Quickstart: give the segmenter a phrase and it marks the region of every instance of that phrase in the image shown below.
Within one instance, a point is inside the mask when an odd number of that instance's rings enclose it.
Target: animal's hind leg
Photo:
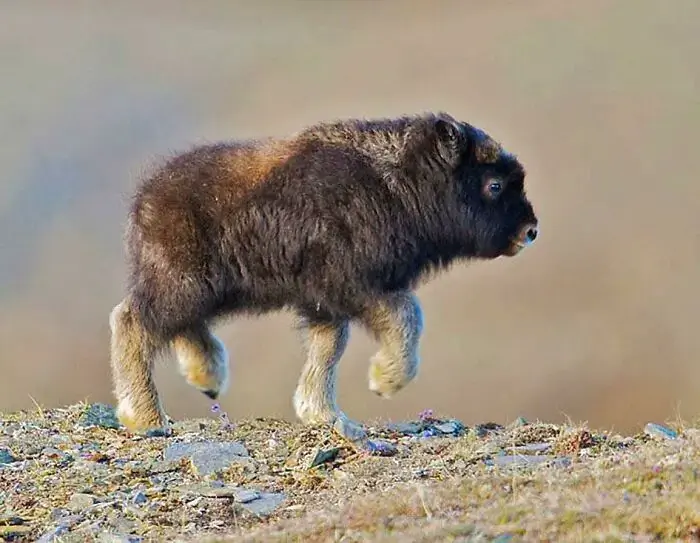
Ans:
[[[164,345],[145,330],[130,305],[130,298],[127,297],[114,307],[109,316],[109,322],[111,334],[111,344],[110,361],[115,392],[118,403],[116,411],[119,421],[131,432],[144,432],[167,428],[168,422],[164,412],[154,383],[152,371],[154,360]]]
[[[409,292],[401,292],[382,299],[367,311],[362,320],[364,325],[371,331],[381,344],[379,351],[372,357],[369,370],[369,389],[382,397],[389,398],[416,377],[420,360],[418,350],[419,342],[423,329],[423,319],[421,307],[416,296]]]
[[[304,319],[300,327],[305,339],[306,360],[293,397],[293,403],[297,416],[306,424],[316,424],[321,423],[333,425],[340,434],[353,442],[365,438],[365,432],[360,425],[348,419],[344,413],[337,407],[336,394],[337,366],[347,346],[349,335],[349,323],[345,321],[308,320]]]
[[[228,386],[229,378],[229,368],[227,351],[224,345],[209,329],[206,324],[202,323],[177,336],[171,341],[181,373],[189,384],[202,392],[211,399],[215,399],[225,392]]]

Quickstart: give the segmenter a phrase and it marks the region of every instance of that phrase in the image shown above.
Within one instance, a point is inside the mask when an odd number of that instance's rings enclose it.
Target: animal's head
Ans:
[[[430,119],[441,164],[446,169],[451,188],[452,208],[467,254],[481,258],[494,258],[500,256],[513,256],[534,242],[538,235],[538,221],[525,190],[525,170],[516,157],[506,151],[493,139],[481,130],[467,123],[456,120],[447,114],[442,113]]]

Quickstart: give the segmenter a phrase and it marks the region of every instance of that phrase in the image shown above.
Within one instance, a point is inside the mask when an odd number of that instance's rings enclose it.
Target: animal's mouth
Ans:
[[[503,253],[504,256],[512,257],[515,256],[530,245],[533,243],[520,240],[511,240],[510,244],[506,250]]]

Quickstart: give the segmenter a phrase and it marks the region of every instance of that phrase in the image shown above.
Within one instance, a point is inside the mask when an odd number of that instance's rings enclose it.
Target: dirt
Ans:
[[[585,425],[556,425],[518,419],[506,426],[488,422],[467,428],[459,421],[424,412],[411,421],[373,423],[369,428],[372,438],[394,444],[396,453],[386,457],[359,452],[327,427],[308,427],[269,418],[229,421],[215,417],[175,422],[172,436],[130,436],[115,422],[110,405],[83,403],[55,409],[34,409],[2,415],[0,423],[0,537],[7,541],[256,541],[290,540],[319,541],[449,541],[453,540],[546,541],[575,540],[584,534],[629,541],[691,537],[700,533],[700,516],[696,508],[700,430],[688,425],[650,426],[647,433],[629,436],[589,430]]]

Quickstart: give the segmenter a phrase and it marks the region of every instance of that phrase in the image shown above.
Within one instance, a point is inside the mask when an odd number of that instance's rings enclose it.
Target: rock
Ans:
[[[0,515],[0,526],[17,526],[26,524],[27,521],[21,517],[13,515]]]
[[[495,455],[492,459],[483,461],[488,465],[501,467],[520,466],[534,466],[547,463],[552,463],[559,467],[564,467],[570,465],[570,460],[565,457],[557,457],[541,455]]]
[[[541,443],[535,443],[516,446],[511,447],[507,449],[512,452],[543,452],[550,449],[553,445],[550,443],[543,442]]]
[[[231,498],[244,509],[256,515],[264,515],[268,514],[277,508],[287,498],[283,494],[262,492],[252,489],[247,489],[231,485],[226,485],[219,481],[214,481],[210,483],[182,485],[176,489],[182,493],[208,498]]]
[[[364,448],[368,453],[372,455],[383,456],[391,456],[395,455],[398,451],[397,447],[391,443],[386,441],[380,440],[368,440],[364,446]]]
[[[506,428],[500,424],[491,422],[486,422],[488,423],[479,424],[474,427],[474,431],[477,437],[486,437],[489,433],[502,431]]]
[[[456,420],[450,420],[442,423],[434,424],[434,426],[437,430],[443,434],[457,436],[464,432],[465,427],[460,421]]]
[[[265,516],[270,514],[281,505],[286,498],[285,495],[277,493],[260,493],[259,498],[245,502],[240,502],[240,506],[247,511],[258,516]]]
[[[213,481],[210,483],[182,485],[176,489],[181,493],[213,498],[231,498],[240,503],[246,503],[254,500],[260,498],[260,493],[254,490],[245,489],[232,485],[226,485],[219,481]]]
[[[45,532],[37,541],[37,543],[52,543],[63,540],[62,536],[69,532],[70,528],[69,525],[61,524]]]
[[[416,435],[420,434],[424,427],[424,423],[408,422],[400,422],[396,423],[388,424],[388,428],[393,431],[406,435]]]
[[[257,491],[248,489],[239,489],[233,498],[239,503],[246,504],[255,500],[261,498],[261,494]]]
[[[137,505],[141,505],[147,503],[148,499],[144,492],[140,491],[136,491],[138,492],[135,492],[132,498],[132,502]]]
[[[80,512],[86,509],[95,504],[96,500],[95,496],[89,494],[81,493],[77,493],[72,495],[66,507],[71,511],[75,513]]]
[[[410,421],[394,423],[387,426],[389,430],[405,435],[416,436],[420,436],[424,438],[434,437],[442,435],[447,435],[458,436],[464,431],[465,427],[460,421],[452,419],[442,421],[430,418],[427,418],[418,422]]]
[[[143,538],[133,535],[127,535],[119,534],[108,532],[102,532],[96,540],[100,543],[139,543],[143,541]]]
[[[171,472],[180,470],[181,464],[179,458],[178,460],[158,460],[151,463],[148,467],[148,471],[154,474],[159,474]]]
[[[208,475],[226,469],[235,462],[250,462],[249,453],[240,442],[218,442],[204,441],[206,442],[182,443],[177,443],[169,446],[164,453],[164,461],[171,461],[179,460],[184,457],[189,457],[195,472],[201,476]]]
[[[31,526],[23,525],[7,525],[5,526],[0,526],[0,538],[6,538],[9,540],[19,537],[26,536],[34,530]]]
[[[309,468],[313,468],[322,464],[333,461],[337,456],[341,450],[338,448],[333,448],[325,450],[317,448],[315,454],[312,459],[310,463]]]
[[[0,448],[0,465],[4,465],[13,463],[19,460],[14,457],[11,453],[9,449],[5,448]]]
[[[94,426],[113,429],[118,429],[122,426],[117,419],[115,411],[113,407],[109,405],[101,403],[96,403],[90,405],[82,414],[78,422],[78,426],[89,427],[93,427]]]
[[[202,421],[198,420],[194,420],[186,419],[187,420],[176,421],[172,426],[173,430],[175,430],[180,433],[193,433],[197,434],[205,429],[206,425]]]
[[[672,440],[677,439],[678,435],[675,431],[665,426],[650,422],[645,426],[644,431],[645,434],[651,437],[667,440]]]

